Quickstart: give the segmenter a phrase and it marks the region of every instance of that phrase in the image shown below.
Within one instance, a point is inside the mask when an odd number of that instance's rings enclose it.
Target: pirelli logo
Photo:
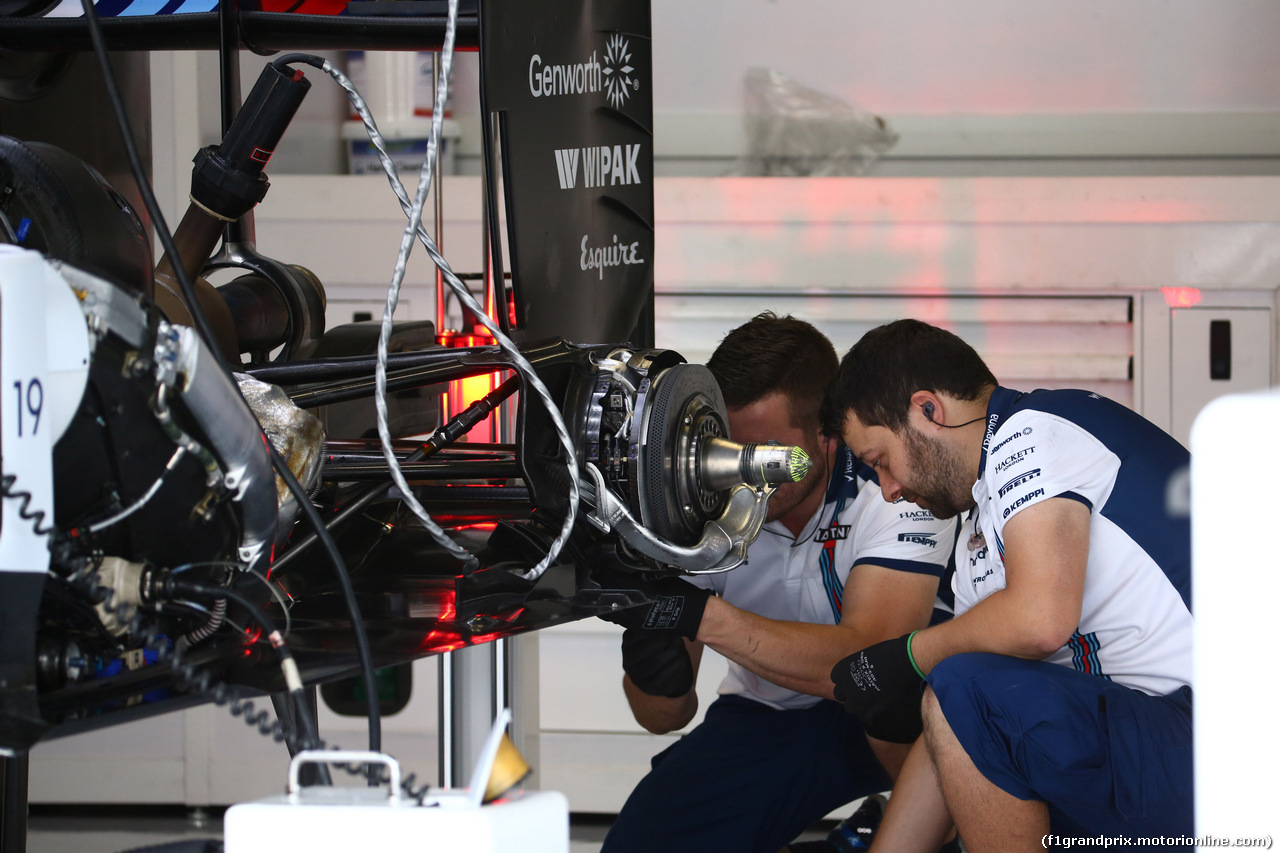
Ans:
[[[931,547],[937,547],[938,543],[937,539],[924,534],[914,533],[901,533],[897,535],[898,542],[908,542],[925,545]]]
[[[1033,479],[1039,477],[1041,473],[1041,469],[1037,468],[1026,472],[1014,478],[998,489],[998,496],[1002,498],[1008,493]]]

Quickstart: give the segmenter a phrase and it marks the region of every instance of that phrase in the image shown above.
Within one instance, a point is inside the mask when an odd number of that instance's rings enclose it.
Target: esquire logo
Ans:
[[[938,543],[936,539],[925,534],[911,533],[901,533],[897,535],[898,542],[908,542],[925,545],[931,547],[936,547]]]
[[[829,528],[819,528],[814,535],[814,542],[822,542],[846,540],[849,534],[851,525],[837,525]]]
[[[608,267],[639,264],[645,264],[645,259],[639,256],[640,242],[636,241],[629,244],[619,242],[617,234],[614,234],[610,245],[592,247],[589,242],[589,235],[584,235],[581,242],[580,268],[584,271],[594,269],[598,270],[598,277],[602,281],[604,268]]]
[[[628,38],[614,33],[607,39],[603,52],[596,50],[582,61],[561,63],[546,60],[539,54],[532,54],[528,68],[529,93],[535,98],[588,95],[604,92],[608,103],[619,110],[640,86],[640,79],[632,62],[633,57]]]

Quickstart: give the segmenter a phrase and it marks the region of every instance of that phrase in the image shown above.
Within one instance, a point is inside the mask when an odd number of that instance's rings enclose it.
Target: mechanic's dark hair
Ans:
[[[911,395],[920,390],[945,393],[959,400],[973,401],[997,384],[995,377],[974,349],[953,333],[914,319],[904,319],[872,329],[857,342],[844,357],[824,401],[821,417],[824,433],[841,437],[847,412],[852,411],[864,425],[886,427],[899,434],[907,424]]]
[[[785,391],[791,403],[791,424],[803,428],[818,426],[820,406],[827,386],[836,373],[839,363],[835,348],[823,333],[809,323],[787,315],[781,316],[766,310],[728,333],[710,357],[707,366],[719,384],[727,407],[734,409],[749,405],[776,391]]]

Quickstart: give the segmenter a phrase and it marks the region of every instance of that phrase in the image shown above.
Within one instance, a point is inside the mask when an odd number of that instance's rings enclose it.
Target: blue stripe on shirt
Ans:
[[[866,556],[855,561],[854,566],[868,564],[903,572],[932,575],[940,578],[946,570],[944,566],[920,561],[888,558],[872,556]]]

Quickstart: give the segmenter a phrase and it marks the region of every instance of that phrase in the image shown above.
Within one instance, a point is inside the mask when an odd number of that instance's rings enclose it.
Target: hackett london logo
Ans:
[[[1035,452],[1035,447],[1028,447],[1010,455],[1005,459],[998,463],[994,467],[994,472],[997,474],[1001,473],[1011,467],[1019,464]]]

